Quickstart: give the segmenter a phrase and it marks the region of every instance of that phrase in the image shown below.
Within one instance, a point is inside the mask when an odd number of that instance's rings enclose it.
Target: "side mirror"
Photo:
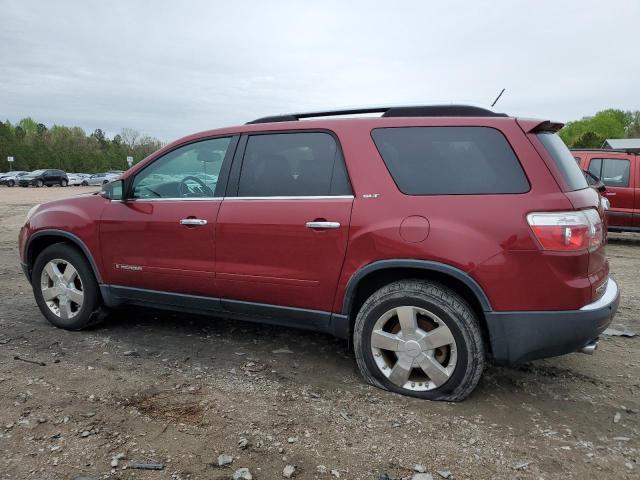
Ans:
[[[102,187],[100,194],[102,197],[111,200],[122,200],[123,196],[123,190],[124,180],[117,180],[112,182],[104,184]]]

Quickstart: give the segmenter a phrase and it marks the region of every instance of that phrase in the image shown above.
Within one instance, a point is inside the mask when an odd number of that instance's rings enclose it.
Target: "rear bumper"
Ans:
[[[527,311],[505,312],[485,312],[493,355],[497,362],[513,365],[517,365],[531,360],[561,355],[577,351],[602,333],[611,322],[617,310],[620,296],[618,285],[613,279],[609,278],[605,292],[599,300],[578,310],[562,311]]]

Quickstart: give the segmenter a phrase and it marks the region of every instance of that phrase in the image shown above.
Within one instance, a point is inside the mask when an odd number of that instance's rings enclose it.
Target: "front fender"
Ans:
[[[73,244],[81,250],[88,259],[94,271],[97,281],[101,283],[103,269],[101,260],[99,236],[99,222],[106,200],[98,195],[85,195],[87,196],[74,197],[41,205],[32,215],[21,229],[20,236],[20,253],[28,278],[39,250],[57,241],[66,241]]]

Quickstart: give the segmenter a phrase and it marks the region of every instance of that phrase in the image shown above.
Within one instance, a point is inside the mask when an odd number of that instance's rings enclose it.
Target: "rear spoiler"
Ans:
[[[551,132],[555,133],[560,130],[564,125],[563,123],[559,122],[553,122],[548,120],[526,119],[516,119],[517,122],[522,129],[526,133]]]

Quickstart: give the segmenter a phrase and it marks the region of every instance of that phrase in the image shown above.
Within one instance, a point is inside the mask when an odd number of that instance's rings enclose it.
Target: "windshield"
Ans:
[[[39,175],[45,172],[45,170],[36,170],[30,173],[32,175]]]

